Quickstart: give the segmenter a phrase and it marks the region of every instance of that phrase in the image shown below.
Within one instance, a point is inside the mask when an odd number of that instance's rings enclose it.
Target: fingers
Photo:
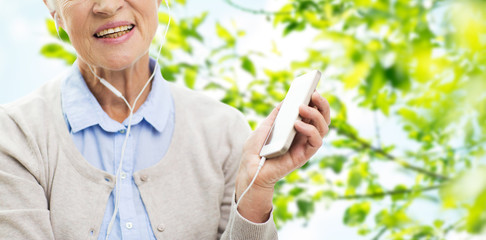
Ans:
[[[303,105],[299,107],[299,113],[302,118],[304,123],[310,123],[315,126],[321,138],[325,136],[329,130],[328,125],[320,111],[319,111],[315,108]]]
[[[310,106],[316,106],[318,110],[324,118],[328,126],[331,122],[330,113],[330,109],[328,101],[323,97],[316,91],[312,94],[311,102]]]
[[[304,122],[300,120],[296,122],[294,126],[297,131],[304,136],[308,138],[308,142],[310,146],[316,150],[322,146],[322,138],[319,133],[319,132],[316,127],[310,124],[304,123]]]

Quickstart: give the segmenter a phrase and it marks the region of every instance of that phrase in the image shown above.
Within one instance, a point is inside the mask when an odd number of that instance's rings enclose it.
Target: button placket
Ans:
[[[136,239],[135,235],[137,234],[138,230],[138,223],[136,220],[136,213],[133,204],[134,201],[132,196],[133,188],[129,174],[133,171],[134,147],[133,143],[129,140],[126,146],[125,153],[123,161],[123,166],[118,176],[120,181],[119,184],[119,192],[120,196],[119,201],[119,206],[123,206],[118,208],[119,218],[119,222],[121,229],[121,233],[124,238],[132,239]],[[120,134],[116,137],[120,137],[120,144],[123,144],[125,136]]]

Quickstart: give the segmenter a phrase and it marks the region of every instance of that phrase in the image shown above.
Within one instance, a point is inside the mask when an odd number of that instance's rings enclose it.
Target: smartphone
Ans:
[[[259,155],[268,158],[266,159],[280,156],[286,153],[289,149],[297,132],[294,128],[295,121],[302,119],[299,115],[299,105],[308,105],[310,101],[313,92],[314,92],[321,77],[321,72],[316,70],[315,70],[300,76],[293,80],[274,122],[271,129],[268,134],[264,144]]]

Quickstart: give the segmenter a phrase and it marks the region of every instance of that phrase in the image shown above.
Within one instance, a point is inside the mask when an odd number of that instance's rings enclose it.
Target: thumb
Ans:
[[[251,144],[254,148],[255,146],[255,151],[260,151],[265,141],[267,136],[272,128],[273,124],[280,109],[282,104],[282,102],[275,107],[272,111],[263,121],[256,130],[255,130],[250,138],[249,144]]]

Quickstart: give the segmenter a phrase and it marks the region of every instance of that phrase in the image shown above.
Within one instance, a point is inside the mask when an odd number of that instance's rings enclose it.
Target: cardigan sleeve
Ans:
[[[246,219],[240,215],[236,208],[235,199],[235,183],[237,172],[239,167],[243,149],[243,146],[251,131],[248,124],[242,115],[238,114],[239,118],[235,120],[228,130],[228,137],[232,148],[230,155],[226,160],[224,167],[225,177],[225,190],[221,207],[221,218],[219,226],[218,238],[225,240],[241,240],[245,239],[258,240],[271,240],[278,239],[276,227],[271,213],[266,223],[254,223]],[[230,237],[230,230],[232,236]]]
[[[53,233],[50,221],[50,214],[48,208],[48,201],[43,187],[39,184],[40,180],[38,177],[39,169],[39,164],[36,164],[37,159],[34,151],[28,138],[28,131],[24,129],[6,113],[5,109],[0,106],[0,216],[0,228],[1,230],[0,239],[20,239],[45,240],[54,239]]]

